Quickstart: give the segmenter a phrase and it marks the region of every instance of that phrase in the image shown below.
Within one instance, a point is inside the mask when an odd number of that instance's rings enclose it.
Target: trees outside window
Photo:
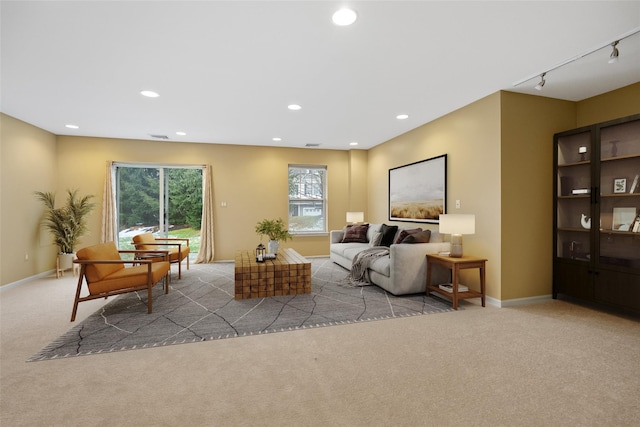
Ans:
[[[118,165],[116,169],[116,194],[120,240],[120,249],[128,248],[133,235],[150,230],[157,236],[167,237],[169,233],[176,237],[189,237],[197,244],[201,225],[202,207],[202,167],[154,167],[146,165]],[[192,246],[192,253],[198,253]]]

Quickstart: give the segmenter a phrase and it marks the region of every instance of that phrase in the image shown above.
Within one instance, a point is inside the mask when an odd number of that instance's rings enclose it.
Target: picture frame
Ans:
[[[635,207],[613,207],[613,213],[612,230],[617,231],[630,231],[633,226],[637,213]]]
[[[419,222],[439,224],[439,214],[446,214],[447,172],[447,153],[439,156],[390,169],[389,170],[389,206],[388,217],[390,221],[398,221]]]
[[[614,183],[613,188],[614,193],[625,193],[626,191],[626,179],[624,178],[617,178],[619,179],[614,179]]]

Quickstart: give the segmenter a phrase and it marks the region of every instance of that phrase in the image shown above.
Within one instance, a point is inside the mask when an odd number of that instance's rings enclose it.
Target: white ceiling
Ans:
[[[297,147],[318,143],[320,148],[350,149],[349,143],[357,140],[359,149],[367,149],[502,89],[576,101],[640,81],[640,33],[619,42],[620,62],[608,65],[609,47],[548,73],[543,92],[534,91],[537,75],[565,61],[640,29],[640,1],[552,1],[548,2],[436,1],[1,1],[1,112],[59,135],[139,139],[153,139],[150,134],[169,136],[169,141]],[[337,27],[330,20],[334,11],[347,4],[358,12],[358,21],[350,27]],[[161,96],[152,100],[138,94],[143,89],[155,90]],[[287,104],[300,103],[302,110],[289,111]],[[514,88],[513,83],[531,76],[536,77]],[[410,115],[405,121],[395,119],[400,112]],[[78,130],[65,129],[65,124],[79,125]]]

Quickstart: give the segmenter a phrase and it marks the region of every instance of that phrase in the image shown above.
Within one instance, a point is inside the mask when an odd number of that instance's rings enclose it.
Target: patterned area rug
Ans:
[[[345,283],[348,271],[326,258],[312,258],[312,294],[250,299],[235,301],[234,296],[234,263],[194,264],[189,271],[183,271],[182,280],[172,279],[169,294],[164,294],[161,284],[154,288],[153,314],[147,314],[146,292],[124,294],[119,296],[28,360],[34,361],[104,353],[287,331],[452,311],[451,304],[439,299],[420,294],[396,297],[376,286],[353,286]]]

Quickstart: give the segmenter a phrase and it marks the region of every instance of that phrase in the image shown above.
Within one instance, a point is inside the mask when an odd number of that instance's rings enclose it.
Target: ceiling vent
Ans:
[[[321,145],[318,143],[308,143],[304,146],[307,147],[318,147]]]
[[[167,140],[170,138],[166,135],[148,134],[153,138]]]

